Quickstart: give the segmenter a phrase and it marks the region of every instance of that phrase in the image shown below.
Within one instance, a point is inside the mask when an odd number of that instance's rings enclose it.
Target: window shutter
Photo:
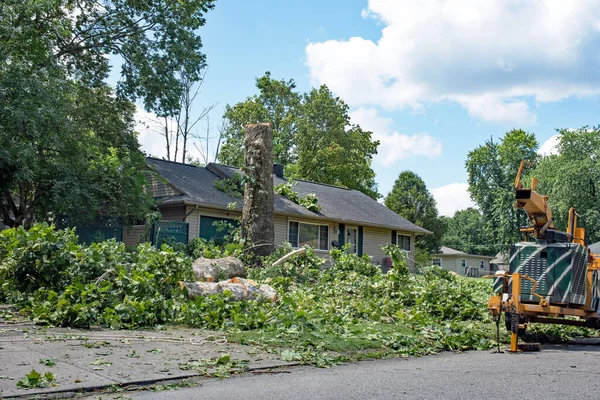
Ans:
[[[393,230],[392,229],[391,236],[391,243],[392,245],[396,245],[397,243],[397,231]]]
[[[364,227],[360,226],[358,228],[358,241],[357,252],[359,257],[362,257],[363,253],[363,228]]]
[[[338,240],[340,249],[345,243],[345,224],[339,224],[339,235]]]

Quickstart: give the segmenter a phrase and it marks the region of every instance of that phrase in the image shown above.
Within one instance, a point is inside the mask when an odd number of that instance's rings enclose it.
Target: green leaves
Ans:
[[[278,302],[233,301],[226,293],[189,300],[177,282],[192,280],[191,259],[165,245],[158,249],[145,244],[126,253],[113,241],[88,246],[76,244],[72,232],[55,231],[47,226],[35,227],[28,233],[11,230],[0,232],[0,252],[7,255],[0,263],[3,279],[8,279],[7,295],[19,301],[23,313],[38,322],[62,326],[83,327],[99,325],[115,329],[144,327],[159,324],[180,324],[205,329],[227,331],[230,338],[262,344],[286,360],[325,367],[352,357],[378,357],[389,354],[420,355],[449,349],[484,348],[493,344],[490,339],[494,334],[486,306],[491,283],[483,280],[458,278],[439,268],[426,268],[421,275],[410,275],[403,252],[395,245],[385,249],[393,262],[393,268],[385,274],[367,256],[361,257],[338,248],[331,252],[331,265],[326,267],[322,258],[309,249],[303,254],[272,267],[272,262],[291,249],[286,246],[262,262],[263,267],[249,270],[250,278],[273,286],[278,292]],[[14,254],[27,254],[48,248],[53,250],[44,254],[49,265],[54,265],[62,279],[55,288],[28,286],[25,292],[15,292],[13,267],[21,261]],[[227,376],[233,372],[244,370],[246,363],[234,360],[228,353],[209,360],[193,360],[180,364],[180,369],[197,370],[209,376]],[[94,361],[94,368],[105,368],[110,361],[101,357]],[[99,256],[104,258],[112,273],[105,275]],[[35,267],[35,263],[25,263],[23,272]],[[101,343],[84,343],[89,347],[99,347]],[[149,353],[159,354],[161,349],[150,349]],[[129,358],[140,357],[132,351]],[[32,381],[42,382],[33,374]],[[218,252],[224,249],[216,247],[212,250]]]
[[[302,206],[313,212],[319,212],[321,208],[318,204],[318,200],[317,196],[313,193],[309,193],[304,197],[300,197],[298,193],[292,189],[296,182],[291,181],[289,182],[282,183],[274,187],[274,192],[280,195],[285,197],[293,202]]]
[[[246,371],[249,362],[246,360],[232,360],[230,353],[223,353],[218,357],[200,360],[191,360],[187,362],[179,364],[179,369],[184,371],[191,370],[199,372],[206,376],[212,377],[225,378],[234,373],[240,373]]]
[[[303,356],[299,353],[292,350],[286,349],[280,353],[281,359],[285,361],[301,361]]]
[[[519,239],[519,228],[527,225],[527,219],[524,213],[514,208],[514,180],[521,161],[528,160],[535,164],[538,157],[536,152],[539,146],[534,134],[515,129],[506,133],[499,143],[490,140],[468,153],[466,167],[468,175],[469,193],[481,212],[485,217],[482,221],[484,229],[483,235],[486,243],[511,244]]]
[[[552,211],[553,218],[558,229],[566,230],[569,208],[575,207],[579,216],[577,225],[586,227],[586,238],[588,245],[600,240],[600,127],[584,127],[580,129],[570,130],[565,129],[559,131],[558,155],[543,157],[534,169],[528,171],[527,178],[536,177],[539,181],[536,191],[549,196],[548,201]]]
[[[375,174],[371,167],[372,158],[376,154],[379,142],[372,139],[372,133],[351,124],[347,105],[324,85],[302,94],[297,92],[294,81],[274,80],[268,71],[263,77],[257,79],[256,85],[260,93],[232,106],[227,105],[225,116],[230,122],[220,154],[218,159],[223,163],[239,167],[243,166],[243,126],[250,123],[270,122],[273,128],[275,161],[286,166],[286,175],[295,179],[303,179],[355,189],[361,191],[376,200],[379,196],[374,178]]]
[[[390,209],[411,222],[431,231],[433,235],[423,235],[415,239],[419,242],[417,247],[421,247],[430,252],[437,252],[441,245],[441,239],[445,231],[446,227],[443,221],[438,218],[438,213],[436,201],[428,190],[423,180],[416,174],[410,171],[402,171],[395,182],[391,192],[385,197],[385,205]]]
[[[17,387],[25,389],[44,388],[50,386],[57,386],[53,383],[55,379],[54,374],[47,372],[43,375],[34,370],[33,370],[22,379],[17,382]]]
[[[479,210],[470,207],[464,210],[460,210],[455,213],[453,217],[446,218],[447,230],[442,240],[443,244],[449,247],[471,254],[494,256],[502,249],[495,246],[490,245],[490,240],[486,232],[485,227],[488,222],[484,217]]]
[[[47,366],[51,367],[56,365],[55,359],[51,358],[47,358],[49,359],[41,359],[40,358],[39,363],[44,365]]]
[[[0,216],[8,226],[31,226],[34,220],[47,220],[49,213],[77,218],[92,218],[98,214],[142,218],[147,212],[152,201],[144,192],[145,161],[133,130],[134,100],[142,99],[147,109],[163,114],[176,107],[185,85],[180,75],[196,82],[206,65],[198,30],[205,22],[204,16],[213,6],[214,0],[173,1],[169,0],[144,1],[108,0],[99,5],[95,0],[7,0],[2,2],[2,17],[0,24],[0,103],[11,107],[0,107]],[[113,54],[123,62],[117,93],[106,83]]]

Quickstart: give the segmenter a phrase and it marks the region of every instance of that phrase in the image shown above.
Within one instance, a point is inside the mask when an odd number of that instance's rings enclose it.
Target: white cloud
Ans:
[[[438,188],[431,189],[431,192],[436,201],[439,214],[450,217],[453,216],[456,211],[465,209],[469,207],[475,207],[475,205],[469,196],[467,183],[450,183],[452,184],[445,185]]]
[[[597,50],[600,45],[600,0],[533,0],[525,2],[514,0],[420,0],[370,0],[362,15],[376,20],[383,26],[380,40],[375,41],[357,37],[346,40],[332,40],[307,44],[306,59],[313,84],[326,84],[352,106],[378,105],[391,109],[406,107],[420,109],[429,103],[447,100],[459,103],[474,117],[491,121],[530,124],[535,122],[535,111],[529,106],[534,102],[552,102],[571,96],[584,96],[600,94],[600,58]]]
[[[503,101],[493,94],[487,94],[479,96],[458,96],[453,98],[459,103],[468,111],[471,116],[481,118],[489,121],[496,122],[512,121],[526,125],[533,124],[536,120],[536,116],[531,111],[526,101]]]
[[[159,133],[163,131],[163,125],[159,122],[158,118],[155,114],[147,112],[139,108],[136,110],[135,119],[136,123],[135,130],[139,133],[138,140],[144,152],[149,155],[160,158],[166,157],[166,146],[164,137]]]
[[[380,145],[378,149],[378,154],[375,158],[376,161],[387,166],[405,158],[412,156],[426,156],[432,158],[441,155],[442,151],[442,144],[437,138],[433,137],[426,133],[418,133],[410,135],[402,134],[392,130],[391,126],[393,122],[390,118],[380,116],[375,108],[360,108],[350,113],[352,123],[359,124],[362,128],[373,132],[373,138],[380,141]]]
[[[160,119],[153,113],[137,108],[134,118],[136,122],[135,129],[139,133],[138,140],[142,149],[147,155],[159,158],[167,158],[166,143],[164,135],[164,123],[162,118]],[[197,139],[189,138],[187,145],[186,154],[194,159],[205,160],[202,155],[194,145]],[[168,123],[173,136],[176,129],[176,122],[169,118]],[[182,145],[181,138],[178,148],[177,161],[181,160]],[[213,144],[212,142],[209,151],[211,155],[214,154]],[[174,153],[174,144],[172,144],[171,151],[171,157]]]
[[[559,139],[560,135],[554,135],[541,145],[538,151],[538,154],[545,156],[558,154],[558,151],[557,146],[559,142]]]

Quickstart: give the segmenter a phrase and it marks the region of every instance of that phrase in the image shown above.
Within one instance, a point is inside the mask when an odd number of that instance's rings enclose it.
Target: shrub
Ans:
[[[31,293],[42,287],[57,290],[64,289],[66,273],[76,261],[80,247],[77,243],[77,238],[74,231],[70,229],[64,230],[55,230],[53,226],[45,224],[37,224],[28,231],[21,227],[16,229],[10,229],[0,232],[0,279],[3,283],[2,290],[5,296],[12,291],[24,293]]]

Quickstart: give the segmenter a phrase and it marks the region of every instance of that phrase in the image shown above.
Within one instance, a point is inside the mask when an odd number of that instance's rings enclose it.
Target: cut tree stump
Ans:
[[[244,170],[247,179],[244,192],[244,201],[241,224],[241,236],[251,244],[255,256],[266,256],[272,253],[274,249],[274,198],[272,173],[273,169],[273,136],[270,124],[266,123],[245,125],[245,141]]]

